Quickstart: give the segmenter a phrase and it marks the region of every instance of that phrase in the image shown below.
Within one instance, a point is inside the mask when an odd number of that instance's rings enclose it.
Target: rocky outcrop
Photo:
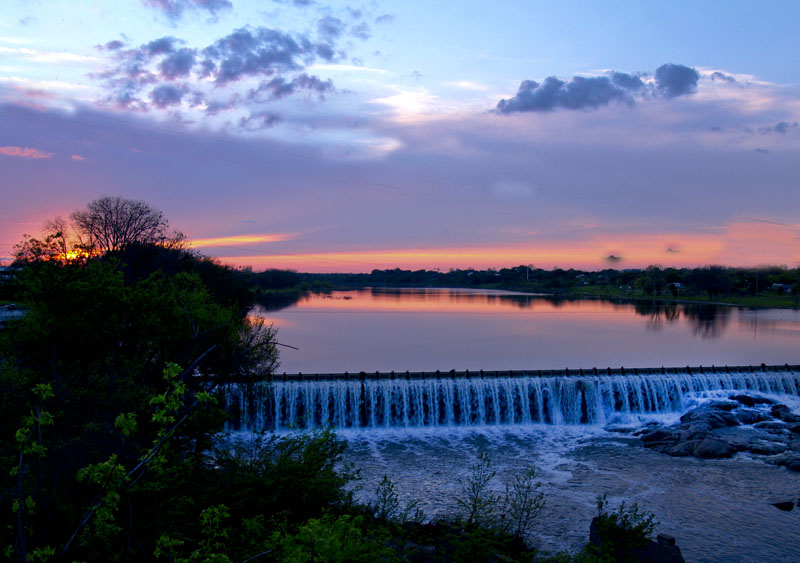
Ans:
[[[590,526],[590,543],[602,550],[610,551],[610,555],[617,561],[627,561],[655,563],[684,563],[684,559],[674,537],[667,534],[658,534],[656,541],[646,539],[646,544],[636,547],[628,547],[624,541],[616,541],[612,538],[606,536],[600,523],[600,517],[594,517]],[[625,531],[617,527],[619,531]]]
[[[790,470],[800,472],[800,416],[792,412],[787,406],[766,398],[741,394],[730,396],[728,401],[711,401],[685,413],[678,424],[670,426],[651,424],[635,433],[646,447],[676,457],[692,456],[705,459],[729,458],[739,452],[745,452],[757,456],[763,456],[767,463],[783,466]]]

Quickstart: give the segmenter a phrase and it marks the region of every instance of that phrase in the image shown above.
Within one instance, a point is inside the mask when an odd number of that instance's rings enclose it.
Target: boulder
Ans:
[[[648,540],[648,543],[643,547],[633,550],[634,556],[638,562],[659,563],[684,563],[684,559],[679,547],[675,543],[675,538],[666,534],[659,534],[656,541]]]
[[[695,451],[701,442],[701,440],[691,440],[689,441],[680,442],[674,446],[666,450],[665,452],[674,457],[685,457],[695,455]]]
[[[780,510],[785,511],[789,511],[793,510],[794,506],[794,502],[792,501],[785,501],[787,502],[783,502],[771,503],[771,504]]]
[[[698,446],[694,450],[694,456],[706,459],[721,458],[731,458],[734,452],[730,445],[726,441],[715,438],[706,438],[700,442]]]
[[[800,416],[793,414],[787,406],[782,404],[778,404],[773,406],[770,411],[773,417],[777,418],[787,423],[800,423]]]
[[[752,425],[761,422],[766,421],[771,419],[764,413],[754,409],[747,408],[737,409],[734,415],[739,423],[745,425]]]
[[[800,472],[800,455],[796,455],[791,457],[787,458],[787,460],[784,464],[785,467],[790,470],[796,472]]]
[[[632,549],[614,545],[608,546],[606,542],[614,542],[602,531],[599,517],[594,517],[591,523],[589,537],[590,543],[599,548],[605,545],[613,550],[616,546],[615,560],[654,563],[685,563],[680,550],[676,543],[675,538],[667,534],[659,534],[656,541],[650,540],[643,546]]]
[[[710,428],[703,424],[689,424],[691,425],[681,426],[678,435],[679,442],[695,440],[701,440],[707,438],[711,432]]]
[[[782,434],[787,431],[787,427],[785,423],[778,421],[773,420],[771,421],[765,421],[754,424],[753,427],[757,429],[765,431],[772,434]]]
[[[777,455],[766,458],[766,462],[773,465],[783,466],[792,471],[800,472],[800,454],[794,452],[790,453],[786,453]]]
[[[721,409],[714,406],[718,402],[714,402],[699,407],[688,412],[681,417],[680,421],[685,424],[702,424],[706,425],[711,429],[721,428],[740,425],[740,424],[733,413],[728,410]],[[730,404],[737,405],[735,402]],[[725,405],[729,404],[726,401]]]
[[[779,442],[760,440],[756,439],[747,445],[746,450],[753,454],[762,455],[775,455],[780,454],[786,451],[786,446]]]
[[[736,401],[748,407],[752,407],[758,404],[773,404],[776,402],[768,398],[758,397],[753,397],[748,395],[741,394],[737,395],[733,395],[728,398],[731,400]]]
[[[659,428],[640,435],[640,439],[647,445],[654,443],[677,440],[677,437],[673,436],[672,432],[663,428]]]

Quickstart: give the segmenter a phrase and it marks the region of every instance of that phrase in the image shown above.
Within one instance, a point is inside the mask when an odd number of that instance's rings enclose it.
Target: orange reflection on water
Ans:
[[[545,296],[502,291],[458,289],[395,289],[378,288],[356,291],[338,291],[322,294],[310,294],[302,298],[296,306],[298,310],[320,312],[418,313],[479,314],[520,313],[594,314],[611,312],[627,306],[601,301],[561,301]]]

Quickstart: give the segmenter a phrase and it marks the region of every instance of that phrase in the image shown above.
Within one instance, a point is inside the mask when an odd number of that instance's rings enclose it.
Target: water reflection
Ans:
[[[729,307],[725,307],[709,304],[694,304],[690,305],[685,305],[683,309],[684,314],[691,322],[694,335],[709,339],[715,339],[721,337],[730,319],[732,309]]]
[[[256,305],[262,310],[266,312],[280,311],[296,304],[307,296],[305,294],[298,292],[293,292],[291,293],[282,293],[262,295],[257,296],[255,300]]]
[[[793,310],[748,310],[715,305],[557,298],[495,290],[453,289],[371,289],[291,296],[265,301],[253,312],[276,324],[281,333],[281,341],[301,348],[302,352],[286,351],[282,352],[282,371],[322,372],[365,371],[428,371],[458,369],[549,369],[634,366],[647,367],[686,365],[747,365],[796,363],[800,340],[800,312]]]
[[[646,326],[647,330],[654,331],[662,330],[665,326],[676,322],[680,319],[681,309],[679,305],[675,303],[663,303],[655,301],[638,301],[634,303],[634,311],[637,315],[645,317],[647,320]]]
[[[467,313],[485,313],[498,314],[505,310],[566,313],[603,314],[618,312],[633,313],[646,319],[646,330],[658,331],[679,321],[682,316],[691,323],[693,334],[703,338],[715,339],[722,335],[730,320],[732,308],[713,304],[685,304],[644,300],[632,301],[594,299],[569,299],[548,295],[526,294],[494,290],[419,288],[369,288],[364,290],[341,291],[272,297],[261,299],[259,303],[265,311],[277,311],[296,304],[315,309],[394,311],[416,312]],[[748,315],[743,321],[756,327],[759,322],[757,315]],[[781,322],[765,320],[761,324],[777,327]]]

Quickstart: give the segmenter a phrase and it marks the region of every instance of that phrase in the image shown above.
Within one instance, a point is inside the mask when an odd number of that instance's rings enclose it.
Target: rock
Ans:
[[[695,451],[701,442],[700,440],[692,440],[681,442],[663,452],[675,457],[683,457],[695,455]]]
[[[795,456],[787,459],[786,463],[784,465],[788,469],[796,472],[800,472],[800,456]]]
[[[731,447],[726,441],[715,438],[705,438],[694,450],[694,456],[706,459],[721,458],[731,458],[734,452]]]
[[[654,430],[647,433],[641,435],[640,438],[646,445],[657,442],[661,442],[677,440],[677,437],[674,437],[672,432],[663,428],[659,428]]]
[[[791,451],[800,453],[800,440],[793,440],[787,443],[787,445],[789,450]]]
[[[719,410],[727,411],[729,412],[739,407],[739,404],[735,401],[716,400],[705,404],[704,406],[712,409]]]
[[[765,421],[770,420],[768,416],[762,412],[754,409],[744,408],[736,411],[734,415],[741,425],[751,425]]]
[[[634,556],[638,562],[659,563],[684,563],[684,559],[678,546],[674,544],[674,538],[672,538],[673,545],[666,545],[660,542],[654,542],[650,539],[644,547],[633,550]],[[659,534],[660,539],[663,534]]]
[[[791,432],[795,434],[800,434],[800,423],[796,423],[798,424],[791,424],[787,426],[787,429]]]
[[[657,537],[657,544],[670,547],[676,545],[676,541],[674,537],[664,533],[660,533]]]
[[[773,417],[777,418],[787,423],[800,423],[800,416],[793,414],[787,406],[782,404],[778,404],[773,406],[770,411]]]
[[[780,433],[781,434],[787,432],[787,427],[785,423],[778,421],[766,421],[757,423],[752,426],[758,429],[763,430],[772,434]]]
[[[747,451],[751,447],[753,443],[762,442],[770,443],[775,442],[779,444],[783,444],[783,436],[773,435],[766,432],[749,427],[743,426],[720,429],[714,431],[713,437],[726,441],[735,452]]]
[[[604,429],[609,432],[617,433],[622,434],[630,434],[633,430],[629,427],[623,426],[619,426],[607,425]]]
[[[800,454],[794,453],[785,453],[766,458],[765,461],[770,464],[774,465],[783,466],[792,471],[800,472]]]
[[[714,403],[709,403],[688,412],[681,417],[681,422],[685,424],[689,423],[694,424],[700,423],[708,425],[709,429],[721,428],[740,425],[734,414],[726,410],[714,408]],[[731,404],[736,405],[736,403]]]
[[[698,440],[706,439],[711,432],[709,425],[702,422],[697,422],[686,425],[682,425],[677,428],[679,428],[678,437],[679,441]]]
[[[776,402],[768,398],[758,397],[754,397],[747,395],[739,394],[741,395],[732,395],[728,399],[736,401],[748,407],[752,407],[758,404],[773,404]]]
[[[785,511],[789,511],[793,510],[794,506],[794,502],[792,501],[786,501],[788,502],[784,502],[770,503],[774,506],[780,510]]]
[[[680,548],[676,545],[675,538],[666,534],[659,534],[656,541],[648,540],[645,546],[627,550],[621,547],[617,549],[615,560],[626,561],[661,563],[684,563]],[[589,542],[598,547],[602,546],[608,539],[601,530],[599,517],[594,517],[590,526]]]
[[[773,455],[780,454],[786,451],[786,446],[778,442],[762,440],[755,440],[746,446],[746,450],[753,454],[762,455]]]

